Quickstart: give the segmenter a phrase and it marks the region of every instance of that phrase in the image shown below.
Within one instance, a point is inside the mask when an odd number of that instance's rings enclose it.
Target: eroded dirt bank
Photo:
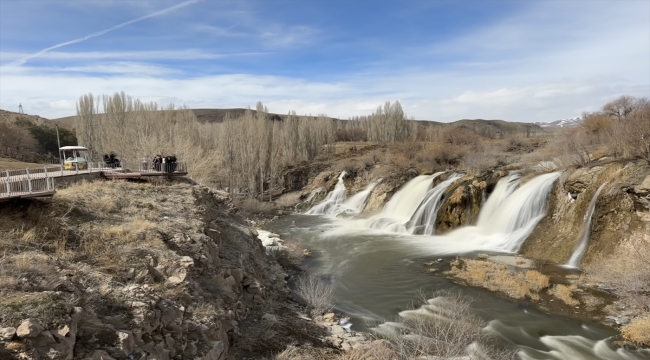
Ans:
[[[336,325],[333,314],[319,323],[303,314],[305,307],[293,300],[287,286],[285,270],[266,252],[256,234],[236,212],[227,195],[197,185],[183,184],[160,186],[143,183],[113,182],[93,182],[61,189],[52,200],[2,204],[0,211],[0,316],[0,358],[5,359],[253,359],[270,358],[292,345],[313,349],[336,356],[348,335]]]

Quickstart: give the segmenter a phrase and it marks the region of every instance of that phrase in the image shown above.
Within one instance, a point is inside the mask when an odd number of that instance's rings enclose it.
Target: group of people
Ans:
[[[120,160],[116,157],[116,154],[112,153],[109,154],[111,155],[105,154],[104,154],[103,158],[104,164],[108,167],[116,168],[121,166]]]
[[[164,157],[158,154],[152,159],[153,169],[157,171],[168,172],[174,172],[176,169],[176,165],[177,159],[175,155],[167,156]]]

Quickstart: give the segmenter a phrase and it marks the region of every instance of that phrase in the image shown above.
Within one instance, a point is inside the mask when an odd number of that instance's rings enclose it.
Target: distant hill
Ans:
[[[550,122],[537,122],[534,124],[538,125],[543,128],[555,128],[560,127],[558,128],[576,126],[582,123],[582,117],[578,116],[579,117],[575,117],[564,119],[562,119]]]

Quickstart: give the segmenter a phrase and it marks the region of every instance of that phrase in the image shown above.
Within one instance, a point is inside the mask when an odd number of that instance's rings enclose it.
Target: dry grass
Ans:
[[[42,168],[47,165],[41,164],[31,163],[18,161],[13,159],[4,158],[0,157],[0,171],[7,170],[23,170],[28,168],[30,169],[39,168],[43,169]]]
[[[464,187],[458,187],[450,197],[449,200],[452,204],[459,204],[464,200],[465,196]]]
[[[267,215],[275,213],[276,209],[275,205],[272,203],[259,201],[259,200],[251,198],[247,198],[234,201],[237,207],[241,210],[246,212],[250,214],[263,215]]]
[[[646,313],[634,319],[627,325],[622,328],[621,332],[624,338],[628,341],[635,343],[636,345],[650,347],[650,313]]]
[[[572,295],[577,288],[575,284],[569,286],[561,284],[558,284],[549,290],[549,294],[560,300],[566,304],[572,306],[579,305],[579,301],[575,299]]]
[[[303,275],[296,283],[296,293],[305,300],[313,315],[321,315],[329,311],[333,308],[334,290],[334,285],[330,282],[324,280],[310,275]]]
[[[549,277],[535,270],[520,271],[516,270],[512,270],[506,265],[486,260],[460,259],[452,262],[452,268],[449,272],[450,275],[464,280],[475,286],[483,287],[492,291],[500,291],[515,299],[522,299],[526,297],[537,300],[539,297],[538,293],[549,286]]]

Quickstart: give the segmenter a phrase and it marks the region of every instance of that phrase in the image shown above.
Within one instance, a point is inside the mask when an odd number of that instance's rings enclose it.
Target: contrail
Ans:
[[[150,18],[163,15],[178,9],[203,1],[204,0],[188,0],[181,3],[147,15],[110,27],[110,28],[95,32],[84,37],[68,41],[49,47],[31,55],[25,57],[15,62],[14,65],[22,65],[29,60],[40,56],[52,50],[80,42],[103,35],[107,33]]]

